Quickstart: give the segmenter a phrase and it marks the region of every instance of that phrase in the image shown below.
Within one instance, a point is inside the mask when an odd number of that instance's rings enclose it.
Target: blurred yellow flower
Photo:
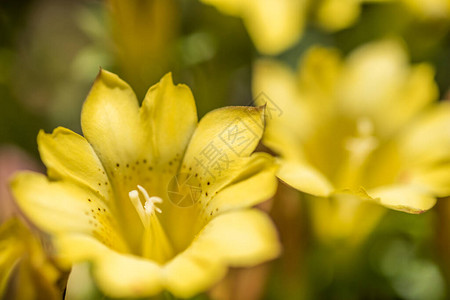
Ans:
[[[282,110],[280,118],[275,115],[268,120],[264,142],[281,156],[279,178],[301,191],[321,197],[341,195],[351,195],[361,199],[372,200],[390,208],[411,213],[421,213],[431,208],[436,203],[436,198],[450,195],[450,103],[435,103],[437,88],[433,80],[434,72],[428,64],[409,65],[407,54],[399,42],[390,40],[365,45],[356,50],[344,62],[335,50],[320,48],[314,48],[306,54],[296,75],[287,67],[276,62],[265,60],[258,63],[254,74],[254,93],[264,92],[269,99],[268,110]]]
[[[201,0],[202,2],[215,6],[223,13],[242,18],[257,49],[263,53],[268,54],[276,54],[286,49],[294,44],[300,37],[303,33],[307,9],[308,1],[304,0],[250,0],[246,1],[230,0]]]
[[[229,15],[242,18],[253,41],[257,49],[264,54],[277,54],[287,49],[292,46],[302,37],[306,24],[311,21],[307,18],[312,16],[317,23],[326,30],[331,31],[341,30],[350,26],[357,21],[360,14],[361,4],[369,2],[383,2],[391,0],[324,0],[317,3],[311,0],[250,0],[246,1],[230,0],[200,0],[203,2],[214,6],[222,12]]]
[[[403,0],[403,2],[411,8],[411,10],[420,16],[425,19],[449,19],[450,15],[450,0]]]
[[[317,6],[315,14],[317,22],[325,29],[330,31],[334,31],[344,29],[350,26],[356,22],[361,12],[362,7],[361,7],[364,3],[383,2],[387,2],[392,0],[323,0],[320,5]]]
[[[92,271],[97,284],[106,295],[117,297],[142,297],[156,294],[165,289],[180,297],[189,297],[208,288],[225,274],[227,266],[251,266],[276,257],[280,251],[275,228],[266,214],[250,207],[271,197],[276,189],[276,167],[271,156],[263,153],[252,153],[263,133],[263,108],[229,107],[210,112],[198,124],[195,103],[190,89],[184,85],[173,85],[171,75],[164,76],[159,83],[149,89],[141,108],[132,89],[116,75],[102,70],[95,82],[83,107],[81,120],[84,137],[64,128],[58,128],[51,134],[39,133],[38,140],[41,157],[48,169],[48,178],[32,172],[19,174],[12,183],[12,189],[22,209],[38,226],[52,234],[59,262],[65,266],[84,261],[92,262]]]
[[[11,218],[0,226],[0,299],[44,299],[48,300],[57,299],[61,299],[61,293],[56,286],[56,281],[59,279],[60,273],[43,251],[41,242],[30,231],[22,222],[15,218]]]

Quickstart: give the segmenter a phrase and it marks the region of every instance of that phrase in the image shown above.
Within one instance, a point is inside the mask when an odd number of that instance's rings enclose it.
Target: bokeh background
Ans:
[[[310,47],[319,45],[336,48],[344,57],[365,43],[393,37],[401,42],[409,55],[411,64],[426,62],[434,66],[440,101],[448,101],[450,82],[450,2],[445,0],[365,1],[308,1],[285,11],[270,10],[271,1],[247,1],[246,8],[234,9],[224,1],[174,0],[78,1],[72,0],[0,0],[0,222],[4,222],[13,215],[19,214],[7,189],[8,177],[19,169],[45,170],[39,159],[36,142],[39,129],[49,132],[60,125],[81,133],[79,118],[82,104],[100,67],[117,73],[134,88],[138,98],[142,99],[147,89],[168,72],[172,72],[175,83],[186,83],[193,91],[200,117],[212,109],[228,105],[251,105],[256,95],[252,94],[253,66],[258,59],[269,56],[296,69],[300,58]],[[429,300],[450,298],[450,204],[448,199],[440,199],[434,209],[419,216],[393,211],[386,212],[380,222],[358,247],[349,249],[344,242],[323,243],[315,236],[309,211],[311,199],[281,183],[277,195],[261,207],[270,212],[277,226],[284,249],[280,259],[252,269],[235,269],[219,284],[197,299],[386,299]],[[86,270],[79,270],[73,277],[69,299],[103,299],[92,282],[87,279]]]

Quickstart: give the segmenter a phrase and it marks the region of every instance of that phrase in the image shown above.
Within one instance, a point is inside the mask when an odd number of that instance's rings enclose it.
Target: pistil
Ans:
[[[162,203],[162,199],[154,196],[150,197],[147,191],[142,186],[138,185],[136,190],[129,191],[129,197],[137,212],[144,228],[144,235],[142,241],[142,255],[147,258],[154,260],[162,264],[173,256],[173,249],[156,213],[162,213],[161,209],[156,206],[157,203]],[[143,206],[139,195],[139,191],[143,196],[146,201]]]
[[[364,167],[369,157],[378,146],[378,140],[374,134],[374,127],[372,121],[367,118],[360,118],[357,122],[356,126],[357,128],[357,135],[347,139],[344,146],[348,153],[347,159],[343,163],[341,170],[338,175],[337,179],[340,187],[356,187],[354,186],[358,181],[361,178]]]

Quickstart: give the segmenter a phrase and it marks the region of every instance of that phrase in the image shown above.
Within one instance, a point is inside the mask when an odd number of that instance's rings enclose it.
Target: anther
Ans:
[[[160,208],[156,207],[155,203],[162,203],[162,199],[159,197],[150,197],[147,191],[141,186],[137,184],[137,190],[133,190],[129,192],[129,197],[139,216],[144,226],[148,223],[148,218],[152,215],[154,211],[160,213],[162,212]],[[145,203],[143,207],[138,190],[144,197]]]

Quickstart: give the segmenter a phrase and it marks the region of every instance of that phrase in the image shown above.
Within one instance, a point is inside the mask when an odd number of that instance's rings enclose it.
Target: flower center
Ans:
[[[347,152],[347,157],[341,168],[338,179],[338,186],[345,187],[356,187],[360,181],[366,162],[375,149],[378,147],[379,143],[378,139],[374,136],[374,123],[368,118],[364,117],[357,120],[356,129],[356,136],[352,136],[345,140],[344,147]]]
[[[375,150],[378,145],[378,141],[374,134],[374,126],[371,120],[367,118],[360,118],[357,122],[357,136],[349,138],[346,142],[345,147],[350,153],[351,159],[355,162],[360,164],[366,159],[373,150]]]
[[[138,190],[133,190],[129,192],[129,197],[137,212],[144,226],[147,222],[148,218],[153,214],[155,210],[159,213],[163,213],[159,208],[155,206],[155,203],[162,203],[162,199],[154,196],[150,197],[147,191],[141,185],[137,185]],[[144,197],[145,201],[144,207],[142,204],[138,191],[140,191]]]
[[[144,230],[142,241],[142,256],[156,261],[162,264],[173,256],[173,248],[164,229],[161,224],[155,212],[162,213],[161,209],[156,206],[157,203],[162,203],[163,200],[159,197],[150,197],[147,191],[141,186],[137,184],[137,190],[133,190],[129,192],[129,197],[142,223]],[[140,192],[145,200],[144,206],[138,192]]]

